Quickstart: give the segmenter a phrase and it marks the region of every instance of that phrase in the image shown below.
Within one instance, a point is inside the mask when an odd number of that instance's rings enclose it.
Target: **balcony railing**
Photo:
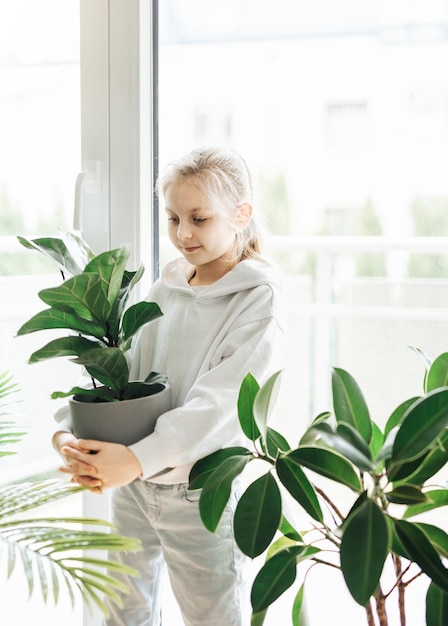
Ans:
[[[283,271],[287,347],[280,398],[274,420],[282,423],[282,430],[296,437],[304,425],[322,410],[331,409],[331,367],[346,368],[358,381],[375,413],[374,419],[381,424],[400,401],[422,392],[423,363],[407,346],[417,346],[433,358],[448,347],[448,238],[324,237],[279,237],[269,239],[270,257],[279,262]],[[22,322],[42,306],[36,295],[37,289],[48,285],[48,276],[4,276],[0,278],[2,294],[0,313],[0,372],[8,368],[17,375],[25,397],[24,410],[31,427],[27,452],[28,470],[21,457],[20,468],[11,461],[10,472],[33,473],[55,465],[57,461],[48,443],[53,424],[51,416],[57,405],[48,396],[53,389],[69,387],[77,375],[75,366],[61,361],[30,365],[26,362],[31,351],[43,343],[42,337],[15,338],[15,333]],[[438,277],[411,277],[408,271],[409,259],[423,260],[429,256],[440,259]],[[381,261],[382,275],[360,275],[358,261],[367,255]],[[1,254],[27,252],[18,245],[15,237],[0,237]],[[161,238],[162,263],[174,254],[167,239]],[[56,272],[53,280],[60,280]]]

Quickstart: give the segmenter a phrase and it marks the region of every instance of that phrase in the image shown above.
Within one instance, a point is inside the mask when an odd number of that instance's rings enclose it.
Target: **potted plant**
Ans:
[[[74,486],[61,480],[50,479],[33,482],[16,482],[0,486],[0,545],[8,559],[8,576],[10,576],[18,564],[22,564],[30,595],[36,587],[36,581],[40,582],[40,590],[45,601],[52,596],[55,603],[60,599],[62,590],[66,589],[73,605],[76,595],[79,591],[88,605],[96,604],[107,616],[108,610],[104,602],[104,596],[117,603],[121,602],[119,593],[127,590],[119,575],[139,575],[136,571],[120,564],[100,558],[94,553],[98,550],[119,551],[136,551],[141,549],[140,540],[111,533],[112,524],[102,520],[68,516],[64,517],[25,515],[37,508],[82,491],[84,487]],[[16,453],[8,447],[21,440],[25,433],[17,427],[10,406],[10,397],[19,390],[7,371],[0,375],[0,458]],[[103,531],[86,530],[85,525],[104,527]]]
[[[448,533],[436,524],[418,518],[423,513],[435,515],[435,508],[448,504],[447,481],[438,481],[437,474],[448,462],[448,353],[443,353],[432,362],[426,357],[423,394],[406,400],[393,411],[382,430],[372,419],[359,385],[347,371],[335,368],[332,375],[333,411],[317,416],[293,449],[283,436],[267,425],[279,379],[278,372],[260,388],[256,380],[249,373],[241,387],[238,410],[242,430],[253,443],[253,448],[237,447],[223,449],[201,460],[192,468],[189,487],[202,489],[199,505],[204,525],[214,532],[229,496],[232,481],[251,462],[261,463],[268,470],[250,483],[238,502],[234,519],[235,539],[243,552],[253,558],[267,552],[267,559],[254,580],[251,593],[253,626],[262,624],[269,606],[293,585],[300,571],[300,580],[292,609],[291,623],[295,626],[305,623],[304,608],[305,579],[311,566],[338,568],[353,599],[364,608],[368,626],[388,626],[392,598],[396,599],[400,626],[406,625],[406,594],[416,578],[427,580],[426,607],[426,626],[448,625],[448,570],[442,562],[448,555]],[[331,484],[339,486],[333,495]]]
[[[30,363],[63,356],[72,356],[74,362],[82,365],[90,377],[87,386],[76,386],[66,392],[56,391],[51,394],[53,398],[70,397],[69,403],[73,430],[79,437],[117,442],[129,445],[151,433],[157,417],[170,408],[170,391],[165,376],[150,371],[145,380],[135,381],[129,379],[129,367],[126,355],[135,333],[145,325],[161,316],[162,312],[156,303],[143,301],[126,307],[131,292],[143,275],[143,266],[133,272],[125,270],[130,254],[130,245],[124,244],[118,248],[95,255],[84,240],[76,235],[67,233],[58,238],[29,239],[19,236],[20,243],[26,247],[41,252],[56,262],[61,270],[63,281],[59,286],[39,291],[39,297],[49,307],[35,315],[18,329],[18,336],[42,330],[63,329],[70,331],[66,336],[54,339],[31,355]]]

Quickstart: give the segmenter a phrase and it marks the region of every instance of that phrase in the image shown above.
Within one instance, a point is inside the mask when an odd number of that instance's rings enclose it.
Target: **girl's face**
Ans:
[[[232,260],[235,245],[236,225],[231,224],[229,220],[212,208],[204,195],[193,185],[187,182],[169,185],[165,194],[166,211],[168,216],[168,231],[171,242],[196,269],[195,284],[210,284],[225,274],[235,264]]]

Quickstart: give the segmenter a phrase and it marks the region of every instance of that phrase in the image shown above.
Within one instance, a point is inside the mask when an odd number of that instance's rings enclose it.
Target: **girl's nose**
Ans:
[[[191,230],[188,225],[188,224],[180,222],[178,226],[177,233],[177,238],[181,240],[183,240],[190,239],[192,235]]]

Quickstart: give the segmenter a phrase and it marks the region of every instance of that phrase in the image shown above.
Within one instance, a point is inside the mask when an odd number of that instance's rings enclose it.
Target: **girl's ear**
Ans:
[[[235,223],[238,231],[244,230],[251,220],[253,211],[253,207],[251,203],[247,202],[243,202],[237,207]]]

